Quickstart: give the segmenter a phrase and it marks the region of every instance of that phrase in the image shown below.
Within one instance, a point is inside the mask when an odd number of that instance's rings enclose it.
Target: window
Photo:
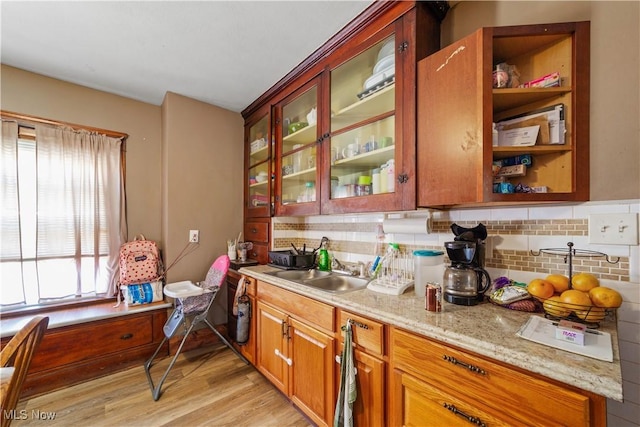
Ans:
[[[2,117],[2,149],[0,153],[0,193],[1,215],[0,274],[1,283],[0,304],[3,309],[104,296],[113,296],[117,288],[118,249],[125,240],[126,221],[124,205],[123,136],[113,137],[93,131],[73,129],[69,127],[36,122],[27,124]]]

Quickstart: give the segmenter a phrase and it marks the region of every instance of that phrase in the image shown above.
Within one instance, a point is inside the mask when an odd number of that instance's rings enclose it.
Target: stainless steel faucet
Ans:
[[[332,271],[337,273],[354,276],[358,274],[358,273],[353,271],[347,266],[340,262],[337,258],[333,258],[332,261]]]

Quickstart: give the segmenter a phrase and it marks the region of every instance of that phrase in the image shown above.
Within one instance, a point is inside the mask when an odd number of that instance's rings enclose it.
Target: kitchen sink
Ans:
[[[287,270],[268,272],[266,274],[298,283],[299,284],[315,288],[321,290],[333,293],[340,293],[353,291],[365,288],[369,281],[369,279],[312,269],[310,270]]]
[[[337,293],[353,291],[365,288],[369,281],[368,279],[352,276],[348,276],[336,274],[333,274],[329,276],[311,280],[304,281],[302,284],[326,291]]]
[[[282,270],[271,272],[265,273],[276,277],[297,282],[324,277],[331,275],[332,273],[328,271],[323,271],[315,269],[310,269],[308,270]]]

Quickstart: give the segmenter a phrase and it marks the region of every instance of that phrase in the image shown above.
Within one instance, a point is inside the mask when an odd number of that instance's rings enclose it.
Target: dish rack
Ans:
[[[612,318],[615,312],[616,308],[607,308],[560,302],[553,300],[536,297],[535,298],[543,304],[543,308],[545,313],[545,317],[554,320],[558,320],[565,319],[585,324],[589,327],[599,327],[599,322],[608,317]],[[564,257],[564,261],[568,266],[569,289],[572,289],[571,281],[573,276],[573,258],[600,258],[604,257],[608,263],[615,264],[619,263],[620,257],[611,257],[607,254],[595,251],[579,249],[574,248],[574,242],[567,242],[567,248],[546,248],[535,251],[530,251],[531,255],[536,256],[543,254],[560,256]]]
[[[402,252],[396,248],[389,251],[380,262],[382,264],[374,279],[367,285],[367,289],[380,293],[392,295],[400,295],[413,286],[414,280],[411,270],[413,261],[410,255]]]

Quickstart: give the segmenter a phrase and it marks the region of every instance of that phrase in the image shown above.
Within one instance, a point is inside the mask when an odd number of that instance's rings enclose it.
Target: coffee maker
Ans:
[[[472,228],[464,228],[454,223],[450,226],[455,236],[453,241],[445,242],[445,247],[451,263],[445,270],[443,280],[443,294],[444,300],[450,303],[469,306],[475,305],[483,300],[484,295],[491,283],[490,276],[484,268],[485,256],[485,240],[487,236],[486,227],[482,224]]]

